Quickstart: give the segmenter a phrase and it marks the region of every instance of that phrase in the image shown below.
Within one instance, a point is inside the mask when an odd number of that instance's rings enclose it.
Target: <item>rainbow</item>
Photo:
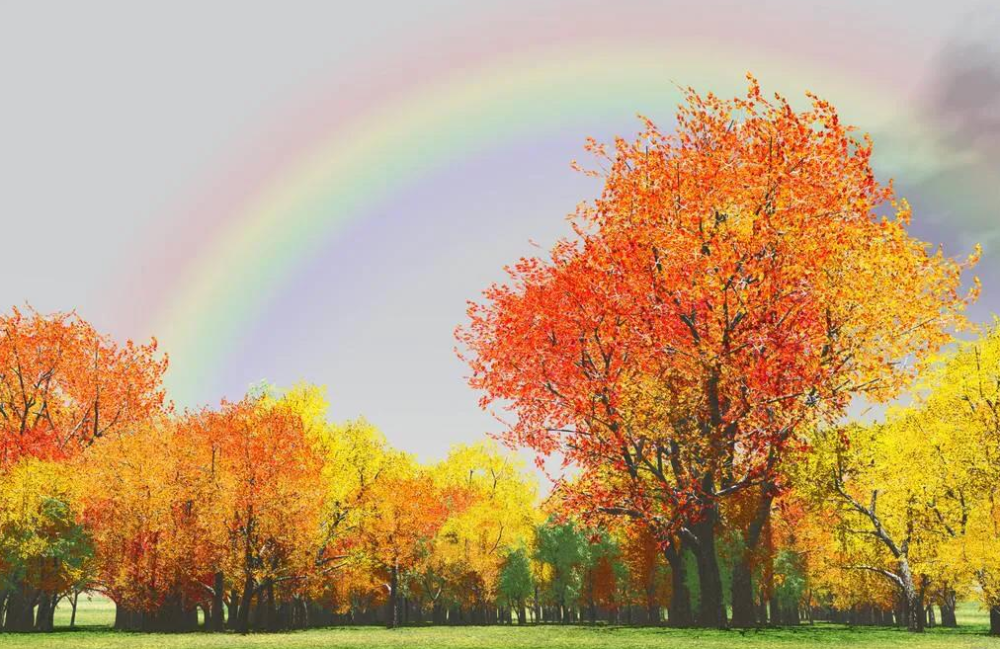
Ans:
[[[675,40],[665,46],[654,33],[643,40],[620,43],[568,37],[559,42],[529,42],[514,55],[476,47],[473,36],[452,48],[455,64],[443,63],[416,79],[401,72],[353,94],[333,91],[283,122],[288,127],[259,146],[252,162],[231,173],[189,218],[205,225],[190,243],[190,262],[155,274],[149,290],[159,297],[145,310],[142,330],[156,333],[175,361],[167,379],[172,395],[182,405],[206,398],[206,387],[239,350],[240,330],[264,316],[269,304],[299,267],[318,255],[321,247],[355,222],[363,221],[376,203],[392,192],[416,185],[440,170],[509,142],[551,131],[642,112],[657,118],[668,117],[680,97],[674,82],[724,94],[743,92],[745,71],[754,70],[766,91],[778,90],[793,98],[810,88],[834,102],[846,120],[872,130],[888,124],[909,143],[905,150],[879,151],[878,165],[892,175],[920,174],[952,154],[938,147],[932,126],[915,119],[901,122],[906,88],[886,89],[892,70],[872,70],[860,81],[855,73],[803,57],[793,59],[781,53]],[[594,133],[606,140],[614,133]]]

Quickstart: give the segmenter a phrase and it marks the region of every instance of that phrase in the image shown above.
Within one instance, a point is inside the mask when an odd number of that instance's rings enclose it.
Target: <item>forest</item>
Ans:
[[[751,77],[745,96],[727,99],[689,89],[669,133],[645,119],[637,139],[586,143],[594,166],[574,165],[604,182],[603,192],[570,215],[570,232],[547,256],[513,261],[506,281],[487,287],[454,334],[479,404],[506,422],[497,438],[454,447],[444,459],[427,463],[396,449],[369,420],[331,421],[325,389],[307,382],[285,387],[262,383],[212,407],[178,409],[163,386],[169,358],[155,342],[115,341],[74,312],[43,313],[15,306],[0,317],[0,619],[3,632],[53,631],[55,610],[98,592],[114,602],[116,630],[239,633],[337,626],[601,625],[724,628],[790,627],[823,621],[858,626],[955,627],[958,603],[976,601],[989,613],[991,634],[1000,636],[1000,322],[974,323],[965,314],[979,294],[978,247],[957,258],[912,235],[910,206],[872,171],[873,142],[841,122],[833,105],[813,95],[800,111],[779,95],[767,99]],[[563,464],[550,492],[544,493],[515,450]]]

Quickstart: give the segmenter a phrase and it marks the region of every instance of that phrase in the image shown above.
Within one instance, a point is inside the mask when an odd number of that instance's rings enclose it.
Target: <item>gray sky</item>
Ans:
[[[664,48],[682,40],[719,54],[719,66],[733,64],[732,79],[742,81],[742,61],[776,61],[753,69],[765,88],[796,96],[807,88],[781,86],[793,77],[777,70],[794,65],[822,95],[827,71],[838,76],[829,86],[878,89],[889,74],[901,122],[918,118],[938,135],[930,153],[893,119],[861,125],[904,161],[910,154],[924,163],[887,165],[915,207],[918,233],[963,255],[975,240],[988,242],[981,275],[988,288],[975,317],[993,312],[1000,292],[991,287],[1000,263],[991,243],[997,235],[1000,156],[1000,61],[995,44],[997,4],[976,2],[764,2],[747,15],[745,3],[595,2],[517,2],[170,3],[0,3],[0,77],[3,89],[0,117],[0,204],[4,267],[0,306],[29,302],[42,311],[74,308],[106,332],[143,339],[156,334],[172,357],[173,384],[198,385],[198,395],[185,394],[182,406],[238,396],[249,383],[265,378],[283,385],[301,379],[329,385],[335,418],[366,414],[401,448],[437,458],[453,441],[473,441],[498,425],[478,408],[453,352],[452,330],[464,317],[465,302],[502,275],[501,266],[533,251],[529,238],[546,245],[567,231],[562,217],[597,187],[568,169],[588,134],[602,139],[635,132],[635,110],[626,97],[601,113],[580,105],[553,119],[540,107],[511,105],[505,115],[530,122],[518,137],[485,137],[475,145],[427,153],[436,165],[404,178],[386,178],[361,215],[284,266],[278,287],[227,341],[234,349],[207,369],[177,341],[213,331],[207,323],[190,323],[195,333],[149,330],[148,312],[172,302],[146,286],[163,287],[163,273],[212,262],[212,248],[189,245],[210,238],[216,222],[239,223],[240,214],[206,208],[246,165],[266,164],[302,116],[317,107],[370,98],[372,113],[391,110],[393,75],[403,73],[413,94],[449,86],[451,77],[475,80],[481,69],[524,70],[511,63],[522,52],[537,52],[538,65],[575,52],[625,50],[633,40]],[[702,65],[678,60],[667,67],[674,82],[714,88]],[[619,93],[611,73],[592,82]],[[673,106],[663,104],[652,111],[667,122]],[[233,268],[232,290],[248,291]]]

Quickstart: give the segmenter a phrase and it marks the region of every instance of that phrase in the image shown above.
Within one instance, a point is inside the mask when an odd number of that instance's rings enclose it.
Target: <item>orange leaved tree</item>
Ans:
[[[0,472],[26,456],[47,459],[61,459],[72,455],[96,439],[115,430],[123,430],[147,418],[162,407],[164,398],[161,380],[167,364],[166,358],[156,356],[156,340],[144,345],[135,345],[131,340],[122,345],[99,333],[87,322],[72,313],[41,314],[31,311],[24,313],[15,308],[10,314],[0,315]]]
[[[392,629],[400,625],[400,581],[411,576],[428,557],[435,537],[450,515],[459,514],[468,506],[471,494],[462,489],[438,487],[428,470],[415,466],[407,455],[398,454],[393,460],[391,465],[372,485],[366,499],[364,521],[360,527],[357,548],[373,571],[383,579],[387,592],[387,626]]]
[[[302,415],[282,402],[252,395],[236,403],[224,403],[220,411],[203,413],[195,437],[210,448],[212,478],[218,491],[221,508],[215,517],[228,539],[227,549],[216,569],[213,610],[220,610],[222,583],[231,583],[233,591],[230,596],[229,624],[239,632],[249,631],[253,601],[262,613],[261,627],[272,629],[277,622],[276,605],[281,589],[295,590],[314,572],[322,537],[322,461],[307,436]]]
[[[192,443],[181,423],[162,418],[129,432],[98,439],[74,464],[80,471],[79,483],[84,507],[84,520],[95,549],[92,587],[104,592],[116,603],[116,628],[127,630],[193,630],[198,624],[196,606],[200,604],[208,611],[203,583],[209,576],[206,567],[217,564],[228,540],[215,522],[219,499],[203,447]]]
[[[687,90],[675,133],[662,133],[650,120],[636,141],[616,140],[613,152],[592,141],[587,146],[603,163],[604,189],[599,199],[580,207],[573,221],[575,239],[558,242],[548,259],[523,259],[510,269],[511,281],[486,289],[484,302],[470,304],[468,322],[457,334],[484,407],[498,403],[517,414],[507,433],[508,442],[544,453],[558,452],[593,476],[609,470],[625,477],[604,489],[598,480],[577,481],[589,490],[572,503],[654,521],[664,543],[676,535],[696,554],[700,583],[700,623],[713,627],[727,624],[715,547],[720,500],[744,491],[756,493],[755,515],[742,531],[746,556],[736,558],[733,580],[733,624],[753,624],[750,559],[782,483],[781,461],[809,424],[840,417],[853,397],[883,400],[896,394],[930,353],[945,343],[974,292],[961,294],[961,273],[971,263],[945,257],[909,234],[910,210],[871,170],[871,140],[855,138],[830,104],[810,94],[811,108],[797,112],[784,98],[765,99],[752,78],[746,96],[727,100]]]

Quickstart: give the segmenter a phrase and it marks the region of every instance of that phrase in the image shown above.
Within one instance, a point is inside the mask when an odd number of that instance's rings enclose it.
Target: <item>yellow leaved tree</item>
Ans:
[[[473,618],[487,616],[487,605],[497,599],[497,587],[504,563],[510,552],[518,548],[529,548],[533,542],[536,525],[541,521],[537,506],[537,484],[524,474],[522,462],[500,450],[496,443],[484,442],[479,444],[455,446],[446,459],[435,467],[433,473],[437,484],[444,490],[458,490],[467,494],[468,504],[464,510],[449,517],[439,532],[434,545],[435,569],[454,578],[449,581],[462,592],[452,594],[459,600],[471,603],[474,607]]]

